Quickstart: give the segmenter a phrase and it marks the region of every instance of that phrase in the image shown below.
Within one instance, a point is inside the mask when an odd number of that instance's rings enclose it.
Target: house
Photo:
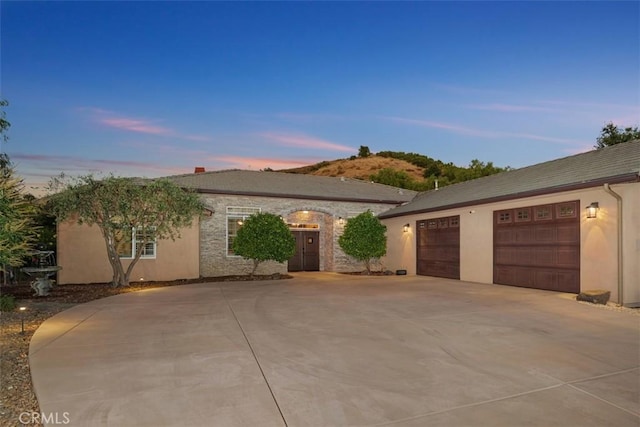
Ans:
[[[195,219],[192,227],[182,230],[180,239],[159,241],[146,247],[143,257],[137,263],[132,274],[132,280],[169,280],[247,274],[252,269],[252,262],[233,254],[233,240],[244,219],[257,212],[268,212],[281,216],[289,226],[296,240],[296,253],[287,263],[261,263],[256,274],[293,271],[360,271],[364,266],[345,255],[337,243],[348,218],[369,210],[377,215],[410,200],[417,194],[412,191],[350,178],[315,176],[262,171],[232,170],[209,172],[197,167],[196,173],[167,177],[184,188],[193,189],[199,194],[207,209],[207,214]],[[110,282],[112,275],[103,239],[98,228],[66,222],[58,225],[58,264],[63,267],[58,276],[59,284]],[[126,266],[135,245],[135,235],[124,244],[120,252]]]
[[[574,293],[586,290],[603,289],[611,292],[611,300],[630,306],[640,306],[640,141],[633,141],[445,187],[420,194],[409,203],[382,213],[379,217],[387,227],[388,248],[384,263],[389,269],[406,269],[409,274],[443,277],[482,283],[510,285]]]

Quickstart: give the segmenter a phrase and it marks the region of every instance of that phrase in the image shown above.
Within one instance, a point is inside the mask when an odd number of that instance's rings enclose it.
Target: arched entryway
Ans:
[[[288,260],[288,271],[292,272],[301,271],[322,271],[322,251],[326,250],[324,242],[326,239],[325,233],[330,231],[327,226],[327,218],[328,214],[323,212],[306,210],[300,210],[289,213],[286,217],[286,221],[296,242],[296,250],[293,256]]]

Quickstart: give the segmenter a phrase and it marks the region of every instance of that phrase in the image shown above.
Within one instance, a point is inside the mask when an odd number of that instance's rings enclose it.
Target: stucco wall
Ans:
[[[493,211],[497,210],[574,200],[580,200],[581,246],[581,289],[605,289],[611,291],[611,301],[618,301],[617,270],[617,210],[616,199],[606,193],[602,186],[591,189],[574,191],[502,202],[387,219],[382,220],[388,229],[388,252],[383,261],[389,269],[407,269],[409,274],[416,274],[416,221],[447,216],[460,215],[460,233],[461,243],[460,254],[461,280],[484,283],[493,283]],[[640,183],[612,185],[611,188],[623,197],[624,237],[624,304],[640,303]],[[599,202],[600,210],[596,219],[587,219],[585,207],[594,201]],[[409,232],[403,233],[403,226],[406,222],[412,225]]]
[[[94,283],[102,283],[111,282],[113,275],[108,259],[105,243],[98,227],[94,226],[79,225],[72,222],[64,222],[57,225],[57,262],[62,268],[57,279],[59,284]],[[198,233],[198,221],[196,217],[192,227],[181,230],[181,238],[175,241],[169,240],[162,240],[157,242],[157,256],[153,259],[140,259],[134,268],[131,277],[131,281],[158,281],[197,278],[199,274],[198,267],[198,254],[199,250]],[[126,269],[131,261],[122,260]]]
[[[203,199],[208,207],[214,211],[213,215],[202,219],[200,233],[200,276],[207,277],[246,274],[252,270],[252,261],[235,256],[228,256],[226,248],[226,229],[226,207],[246,207],[261,208],[262,212],[268,212],[284,217],[288,223],[315,223],[320,225],[320,270],[343,272],[364,270],[363,264],[354,261],[345,255],[339,246],[338,239],[344,227],[339,222],[339,217],[346,218],[370,209],[376,215],[393,207],[388,204],[326,201],[225,195],[202,195]],[[287,263],[268,262],[260,265],[256,274],[287,273]]]

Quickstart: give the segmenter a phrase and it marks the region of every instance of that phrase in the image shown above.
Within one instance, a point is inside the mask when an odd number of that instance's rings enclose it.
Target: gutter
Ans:
[[[623,307],[623,237],[622,206],[623,202],[622,197],[611,189],[609,183],[604,183],[604,190],[617,200],[617,250],[618,254],[617,265],[618,298],[618,305]]]

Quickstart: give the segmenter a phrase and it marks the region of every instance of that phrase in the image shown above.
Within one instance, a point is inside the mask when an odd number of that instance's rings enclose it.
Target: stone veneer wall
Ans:
[[[339,217],[346,219],[369,209],[376,214],[389,210],[393,205],[377,203],[326,201],[226,195],[202,195],[203,200],[208,208],[215,212],[210,216],[202,218],[200,224],[200,276],[207,277],[246,274],[250,272],[253,265],[252,261],[226,254],[226,207],[244,207],[261,208],[262,212],[267,212],[282,216],[290,223],[316,223],[320,225],[320,270],[341,272],[360,271],[364,269],[363,264],[355,261],[344,254],[338,243],[338,239],[344,227],[337,222]],[[287,263],[264,262],[259,266],[256,274],[287,273]],[[306,215],[303,211],[309,211]]]

